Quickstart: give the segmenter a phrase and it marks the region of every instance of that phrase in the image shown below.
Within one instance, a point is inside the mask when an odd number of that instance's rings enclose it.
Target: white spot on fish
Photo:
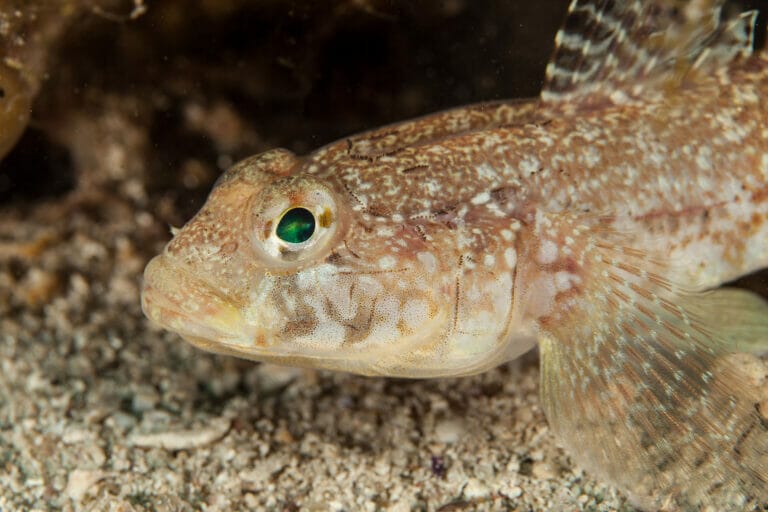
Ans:
[[[613,103],[619,105],[625,104],[629,102],[629,97],[625,92],[620,90],[616,90],[610,94],[610,98]]]
[[[522,161],[520,164],[520,169],[521,173],[525,175],[529,175],[533,174],[537,172],[541,166],[541,162],[537,158],[533,157]]]
[[[648,155],[647,159],[653,166],[657,168],[661,168],[664,164],[666,160],[665,155],[659,152],[653,152]]]
[[[580,281],[577,275],[564,271],[560,271],[555,274],[555,283],[556,289],[560,292],[568,291],[572,286]]]
[[[558,248],[554,241],[548,240],[543,240],[540,245],[539,249],[538,258],[539,263],[544,264],[549,264],[553,263],[557,260]]]
[[[426,272],[431,274],[435,272],[437,267],[437,263],[436,259],[432,253],[426,252],[421,252],[416,255],[418,260],[424,267]]]
[[[478,178],[482,180],[493,180],[497,179],[499,175],[497,171],[490,165],[484,163],[477,166],[476,171]]]
[[[396,261],[394,257],[388,255],[380,258],[378,261],[379,268],[383,270],[390,270],[394,268],[396,264]]]
[[[515,267],[516,265],[517,256],[516,251],[512,248],[507,248],[504,252],[504,258],[507,265],[510,269]]]
[[[761,170],[763,177],[767,177],[768,179],[768,153],[766,153],[762,155]]]
[[[493,267],[495,264],[495,256],[491,254],[486,254],[484,257],[484,265],[488,267]]]
[[[657,181],[658,187],[660,191],[666,191],[670,189],[670,184],[667,178],[667,177],[660,173],[657,177]]]
[[[439,192],[441,189],[440,183],[434,180],[429,180],[424,183],[424,186],[426,190],[429,194],[433,195]]]
[[[502,229],[504,230],[501,230],[501,234],[502,238],[506,241],[511,241],[513,235],[512,231],[506,229]]]
[[[482,192],[473,197],[470,202],[474,205],[481,205],[487,203],[490,199],[490,194],[486,191],[487,192]]]
[[[697,180],[698,184],[701,189],[705,191],[713,190],[711,189],[713,188],[712,181],[706,176],[702,175],[697,178]]]
[[[703,146],[699,148],[699,150],[696,159],[696,163],[698,167],[702,170],[712,170],[712,151],[708,146]]]
[[[601,155],[599,151],[593,146],[588,146],[583,154],[584,163],[589,167],[595,167],[600,163],[601,159]]]

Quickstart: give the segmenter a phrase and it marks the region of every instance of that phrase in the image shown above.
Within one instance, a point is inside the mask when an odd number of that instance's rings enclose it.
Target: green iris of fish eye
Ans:
[[[297,207],[288,210],[284,213],[279,222],[276,229],[276,235],[285,242],[295,244],[303,243],[311,237],[315,230],[316,221],[313,214],[307,209],[301,207]]]

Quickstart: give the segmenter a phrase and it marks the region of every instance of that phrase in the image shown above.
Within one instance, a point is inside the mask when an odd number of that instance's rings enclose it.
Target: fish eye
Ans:
[[[250,200],[252,210],[248,227],[250,241],[256,256],[263,257],[269,268],[275,270],[300,268],[325,258],[333,246],[338,243],[346,231],[348,224],[345,220],[345,204],[339,202],[332,190],[310,177],[290,177],[281,180],[277,180],[261,192],[252,196]]]
[[[275,231],[276,236],[285,243],[292,244],[300,244],[309,240],[315,232],[316,225],[316,221],[312,212],[305,208],[301,207],[294,207],[285,211],[280,218]]]

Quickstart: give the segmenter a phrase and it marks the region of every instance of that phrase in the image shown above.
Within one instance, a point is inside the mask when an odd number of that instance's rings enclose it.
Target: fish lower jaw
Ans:
[[[197,315],[191,314],[184,311],[160,297],[154,297],[146,292],[142,298],[142,308],[146,316],[154,323],[165,329],[172,331],[189,340],[195,340],[194,345],[213,345],[221,343],[240,345],[252,345],[255,336],[254,329],[244,323],[241,316],[234,307],[210,309]]]
[[[161,255],[150,261],[145,271],[141,299],[143,313],[154,323],[183,337],[208,350],[219,344],[251,346],[257,341],[257,331],[264,331],[254,327],[247,319],[237,299],[229,296],[197,274],[165,255]]]

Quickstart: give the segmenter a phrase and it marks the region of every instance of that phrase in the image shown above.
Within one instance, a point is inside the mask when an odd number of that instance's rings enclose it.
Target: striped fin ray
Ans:
[[[698,510],[706,504],[718,510],[754,510],[768,504],[768,413],[758,383],[749,379],[737,363],[738,357],[752,357],[733,353],[732,346],[740,331],[729,332],[733,324],[709,320],[728,316],[728,304],[714,292],[695,292],[678,287],[663,278],[665,264],[638,250],[599,242],[597,237],[583,242],[584,253],[581,259],[582,297],[542,321],[541,354],[543,403],[550,425],[577,464],[624,489],[636,504],[651,510],[671,506],[684,510]],[[744,296],[732,306],[749,308],[737,313],[766,332],[765,302]]]
[[[541,96],[546,103],[620,103],[672,86],[710,74],[736,60],[748,57],[752,52],[757,11],[733,12],[723,8],[724,0],[572,0],[564,26],[557,33],[555,50],[546,70],[545,84]]]

